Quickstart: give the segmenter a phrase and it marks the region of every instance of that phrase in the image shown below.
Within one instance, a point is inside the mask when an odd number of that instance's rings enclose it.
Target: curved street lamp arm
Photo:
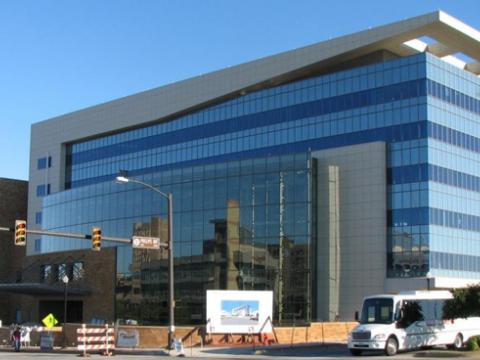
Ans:
[[[136,179],[128,178],[129,183],[130,182],[139,184],[144,186],[158,193],[162,196],[168,199],[169,198],[168,194],[164,193],[157,188],[149,184]]]

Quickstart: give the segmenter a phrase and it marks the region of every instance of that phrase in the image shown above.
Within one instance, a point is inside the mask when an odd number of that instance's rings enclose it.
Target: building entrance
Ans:
[[[59,322],[60,323],[64,323],[64,301],[50,300],[45,301],[39,301],[39,319],[40,321],[46,316],[51,313],[52,313]],[[67,301],[67,323],[83,323],[83,301]]]

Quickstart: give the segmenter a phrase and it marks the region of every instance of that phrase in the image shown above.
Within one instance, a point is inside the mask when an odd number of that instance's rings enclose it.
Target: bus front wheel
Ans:
[[[387,356],[391,356],[395,355],[398,351],[398,341],[393,337],[391,337],[387,340],[385,348],[385,352]]]
[[[460,333],[458,334],[457,334],[454,341],[452,345],[452,348],[458,350],[462,348],[463,346],[463,337]]]
[[[362,351],[358,349],[349,349],[350,353],[354,356],[360,356],[362,353]]]

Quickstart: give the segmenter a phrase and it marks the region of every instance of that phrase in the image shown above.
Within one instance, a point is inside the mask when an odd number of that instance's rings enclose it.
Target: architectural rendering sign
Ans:
[[[271,325],[273,295],[272,291],[233,291],[209,290],[207,293],[207,324],[206,328],[208,333],[249,333],[272,332]]]

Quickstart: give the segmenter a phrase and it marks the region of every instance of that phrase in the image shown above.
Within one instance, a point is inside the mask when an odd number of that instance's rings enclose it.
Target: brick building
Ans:
[[[13,227],[16,219],[26,219],[27,213],[27,205],[28,181],[0,178],[0,227]],[[21,274],[17,273],[25,256],[25,248],[15,248],[12,234],[8,232],[0,232],[0,282],[16,282],[20,280]],[[10,322],[15,320],[16,307],[14,305],[14,296],[10,294],[4,294],[2,293],[0,297],[0,319],[5,323]]]
[[[35,255],[26,257],[24,247],[15,247],[12,232],[0,232],[0,295],[0,319],[4,324],[30,322],[39,323],[43,317],[50,313],[63,323],[65,290],[67,293],[67,322],[113,321],[114,316],[115,260],[115,249],[104,249],[100,253],[84,250]],[[15,220],[26,219],[28,185],[27,181],[7,179],[0,179],[0,227],[14,228]],[[62,279],[66,274],[70,278],[66,289]],[[33,241],[34,236],[30,235],[27,241]]]
[[[66,274],[69,279],[67,287],[67,321],[76,323],[102,321],[112,322],[114,318],[115,258],[115,249],[102,249],[101,253],[83,250],[53,253],[26,257],[21,269],[22,279],[21,283],[7,285],[11,291],[16,293],[23,321],[32,322],[40,322],[42,318],[51,313],[62,323],[64,319],[64,307],[65,285],[62,279]]]

